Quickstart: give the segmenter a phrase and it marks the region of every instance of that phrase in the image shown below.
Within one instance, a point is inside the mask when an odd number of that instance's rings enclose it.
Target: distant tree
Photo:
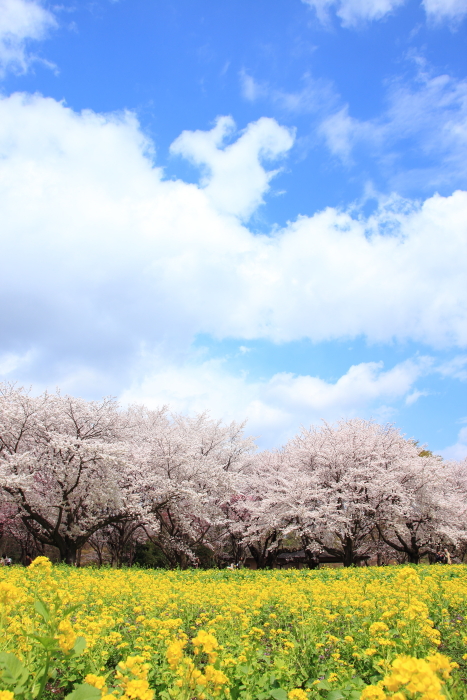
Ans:
[[[95,403],[71,397],[45,393],[36,397],[12,384],[2,384],[0,388],[0,488],[3,502],[14,508],[24,527],[38,543],[57,547],[61,560],[70,564],[75,562],[77,552],[97,530],[126,518],[128,511],[128,483],[124,448],[121,441],[124,425],[116,403],[111,398]]]
[[[117,568],[121,568],[123,564],[132,565],[134,560],[137,543],[147,540],[141,521],[134,519],[126,519],[110,524],[102,531],[104,535],[106,547],[111,556],[111,564]]]
[[[406,556],[408,563],[419,563],[422,557],[433,554],[438,547],[454,547],[466,538],[466,504],[453,477],[454,464],[443,461],[440,457],[432,456],[427,457],[416,454],[405,466],[398,475],[398,485],[392,497],[387,499],[378,514],[378,530],[382,540],[396,551]]]
[[[286,445],[281,452],[276,453],[276,467],[271,470],[269,492],[262,506],[265,515],[275,513],[285,533],[294,531],[300,539],[312,566],[316,562],[316,553],[321,551],[340,559],[346,567],[358,563],[371,551],[373,544],[370,536],[375,527],[378,508],[397,483],[395,475],[401,466],[407,451],[406,442],[392,426],[380,426],[370,421],[353,419],[333,425],[326,424],[303,431]]]
[[[258,457],[255,476],[259,484],[248,492],[254,495],[249,507],[251,520],[247,533],[250,538],[255,528],[274,540],[266,542],[269,553],[277,548],[277,540],[294,531],[299,538],[311,564],[320,550],[341,560],[345,566],[357,564],[366,557],[383,552],[383,545],[404,556],[411,562],[417,562],[438,542],[456,542],[463,530],[454,524],[456,520],[453,509],[456,502],[455,491],[444,473],[440,457],[420,456],[420,450],[414,441],[405,439],[392,425],[381,426],[371,421],[352,419],[303,430],[280,451]]]
[[[222,565],[231,560],[238,564],[251,555],[259,569],[274,566],[279,555],[301,547],[309,567],[317,567],[319,554],[329,554],[350,567],[374,555],[380,564],[392,558],[416,563],[442,546],[463,557],[467,551],[467,462],[448,462],[403,436],[394,426],[356,419],[304,429],[279,450],[254,453],[254,441],[243,434],[244,424],[224,424],[204,414],[187,416],[135,406],[123,411],[114,400],[90,401],[45,392],[38,397],[13,384],[0,384],[0,535],[15,538],[26,557],[48,545],[56,547],[61,560],[73,565],[85,544],[92,546],[100,563],[109,558],[116,567],[133,561],[158,562],[174,567]]]
[[[231,518],[231,525],[244,547],[247,547],[257,567],[261,569],[271,567],[275,564],[278,555],[285,551],[284,541],[290,533],[299,531],[298,525],[303,502],[310,496],[304,494],[307,486],[300,471],[292,469],[281,451],[272,452],[264,451],[257,455],[252,468],[245,474],[242,483],[243,494],[230,505],[236,517]]]
[[[130,411],[133,428],[132,447],[133,480],[140,504],[140,516],[148,536],[160,549],[172,566],[184,567],[197,562],[196,549],[202,545],[214,549],[228,522],[223,506],[236,491],[242,469],[249,460],[254,447],[252,439],[243,437],[243,426],[235,423],[224,425],[204,414],[189,417],[170,413],[166,410],[152,411],[137,406]]]

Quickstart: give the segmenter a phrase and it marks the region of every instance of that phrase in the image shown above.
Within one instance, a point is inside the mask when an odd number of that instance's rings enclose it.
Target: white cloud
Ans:
[[[346,162],[350,162],[353,151],[358,148],[367,150],[377,157],[396,189],[400,191],[412,187],[432,190],[442,185],[455,187],[457,182],[465,182],[467,175],[467,162],[464,156],[467,146],[467,81],[454,78],[448,75],[434,75],[420,62],[421,66],[414,81],[395,80],[389,84],[387,96],[387,107],[380,116],[371,120],[358,120],[351,116],[347,104],[325,118],[320,125],[320,131],[332,153]],[[417,153],[419,165],[416,170],[410,161],[406,165],[402,159],[407,152]]]
[[[225,140],[235,132],[235,123],[231,117],[219,117],[212,131],[184,131],[174,142],[171,147],[171,152],[182,156],[199,166],[204,166],[205,173],[201,183],[209,200],[218,211],[248,219],[263,201],[263,196],[268,190],[270,181],[279,171],[266,171],[260,162],[264,160],[275,160],[285,155],[293,145],[294,137],[292,130],[278,125],[274,119],[264,117],[249,125],[233,144],[225,145]]]
[[[423,0],[423,5],[429,19],[433,20],[437,23],[442,22],[447,20],[456,22],[464,18],[467,14],[467,0]]]
[[[355,143],[363,137],[364,125],[360,122],[349,115],[349,107],[346,105],[333,114],[327,117],[322,123],[319,130],[325,140],[328,147],[332,154],[338,156],[345,162],[349,162],[351,153]]]
[[[56,20],[52,13],[44,8],[40,0],[0,0],[0,75],[9,68],[21,72],[26,72],[32,62],[37,59],[28,50],[29,42],[42,40],[46,37],[49,30],[57,26]]]
[[[21,370],[31,362],[33,358],[33,353],[30,351],[22,355],[9,352],[0,355],[0,380],[8,379],[10,375]]]
[[[467,252],[467,193],[458,191],[449,197],[433,196],[421,204],[389,199],[373,217],[352,218],[349,213],[330,208],[311,217],[303,216],[268,235],[254,235],[237,217],[246,215],[267,191],[270,175],[261,164],[261,154],[280,155],[292,144],[291,134],[272,120],[259,120],[235,136],[231,120],[220,121],[213,131],[183,134],[175,149],[210,167],[200,186],[179,181],[164,181],[162,171],[153,166],[151,146],[131,114],[101,115],[90,112],[76,113],[48,97],[15,95],[0,101],[0,209],[2,221],[1,329],[0,353],[19,357],[35,350],[21,380],[67,385],[68,391],[99,387],[99,393],[118,393],[155,375],[152,357],[160,355],[161,376],[181,372],[180,392],[190,396],[189,381],[200,382],[202,362],[183,376],[192,339],[203,332],[218,338],[235,337],[245,348],[254,337],[282,343],[307,337],[316,341],[365,335],[370,341],[413,340],[441,347],[467,345],[467,281],[464,269]],[[254,386],[258,393],[238,402],[253,415],[281,416],[289,404],[306,406],[310,394],[318,410],[346,405],[346,397],[353,396],[357,406],[408,394],[421,366],[419,361],[383,372],[379,365],[358,365],[331,386],[317,378],[281,375]],[[250,391],[248,380],[227,376],[219,386],[219,401],[229,401],[231,384],[243,396]],[[227,127],[231,130],[231,145],[223,146]],[[225,190],[231,199],[221,199]]]
[[[439,365],[437,371],[444,377],[451,377],[463,381],[467,381],[467,355],[458,355],[452,359]]]
[[[408,395],[407,396],[405,400],[406,405],[410,406],[417,402],[419,398],[426,396],[428,396],[430,392],[429,392],[425,390],[422,391],[418,390],[414,390],[413,392]]]
[[[335,382],[329,382],[317,377],[280,372],[267,380],[250,381],[244,376],[236,376],[227,371],[222,360],[216,360],[178,365],[168,363],[162,358],[153,358],[156,367],[122,394],[121,398],[124,403],[142,403],[154,407],[169,403],[176,411],[187,412],[209,410],[227,420],[242,420],[248,417],[248,430],[250,434],[261,435],[263,444],[280,444],[293,434],[301,424],[308,425],[322,419],[331,420],[365,414],[369,416],[381,410],[381,403],[386,400],[395,401],[405,396],[419,376],[425,373],[430,361],[426,358],[403,362],[385,371],[382,363],[364,363],[353,366]]]
[[[441,455],[446,459],[458,460],[462,460],[467,457],[467,426],[459,431],[457,442],[441,451]]]
[[[274,103],[276,107],[285,112],[297,114],[317,114],[329,112],[339,102],[339,98],[331,82],[322,78],[315,78],[307,72],[302,76],[301,80],[303,87],[296,91],[287,91],[273,87],[267,83],[257,81],[243,69],[240,73],[240,85],[242,97],[252,103],[260,99],[267,99]]]
[[[341,20],[343,26],[348,27],[353,27],[363,22],[377,20],[381,19],[393,11],[405,2],[405,0],[301,0],[306,4],[313,8],[316,12],[319,19],[324,23],[329,22],[329,12],[330,8],[337,8],[336,12]]]
[[[406,0],[301,0],[306,4],[313,8],[316,12],[318,19],[324,24],[329,23],[329,10],[334,8],[344,27],[354,27],[359,25],[363,22],[379,20],[384,18],[406,2]],[[445,21],[457,22],[465,17],[467,13],[467,0],[422,0],[422,5],[425,10],[428,19],[437,23]]]
[[[267,86],[259,83],[243,69],[240,73],[240,79],[241,93],[244,98],[252,103],[260,97],[268,96],[269,90]]]
[[[437,189],[463,187],[467,179],[467,161],[464,154],[467,149],[467,80],[444,74],[438,75],[421,56],[413,54],[409,56],[411,68],[415,64],[415,74],[410,78],[405,76],[386,81],[384,107],[379,114],[369,119],[357,119],[351,113],[349,105],[345,104],[330,81],[315,78],[308,73],[302,76],[302,85],[299,90],[289,92],[258,81],[244,71],[240,75],[243,98],[253,101],[266,98],[281,114],[311,114],[311,132],[306,141],[324,141],[331,153],[348,166],[361,165],[363,159],[370,155],[373,167],[377,165],[379,172],[394,191],[409,193],[432,192]]]

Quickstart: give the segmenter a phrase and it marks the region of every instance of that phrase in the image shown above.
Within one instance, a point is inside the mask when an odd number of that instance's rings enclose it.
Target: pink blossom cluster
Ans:
[[[238,564],[250,556],[258,567],[273,566],[283,552],[301,551],[308,566],[315,567],[324,553],[349,566],[373,558],[380,564],[395,558],[416,563],[426,556],[433,559],[441,551],[462,557],[467,541],[467,462],[444,461],[403,436],[395,427],[355,418],[302,430],[280,450],[256,452],[254,440],[244,436],[244,424],[224,424],[205,414],[187,416],[137,405],[123,410],[113,398],[89,401],[56,393],[36,396],[13,384],[1,384],[0,393],[0,531],[19,542],[24,552],[55,546],[61,561],[75,563],[78,551],[90,544],[101,562],[104,550],[113,552],[118,566],[129,543],[152,542],[170,566],[198,565],[200,551],[211,552],[211,562]]]

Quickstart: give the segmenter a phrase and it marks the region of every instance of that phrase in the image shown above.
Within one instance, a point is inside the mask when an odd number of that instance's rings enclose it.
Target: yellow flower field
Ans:
[[[80,569],[52,565],[41,557],[29,568],[4,568],[0,570],[1,639],[0,646],[0,700],[31,700],[40,696],[61,698],[78,686],[73,699],[135,700],[209,698],[268,700],[358,699],[437,700],[467,698],[467,566],[430,566],[344,569],[261,571],[189,571]],[[7,666],[12,664],[13,654],[23,670],[22,682]]]

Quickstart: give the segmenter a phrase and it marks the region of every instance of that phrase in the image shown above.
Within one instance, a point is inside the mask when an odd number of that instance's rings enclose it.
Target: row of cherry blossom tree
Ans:
[[[137,542],[151,543],[171,567],[195,565],[201,552],[210,552],[212,563],[240,562],[251,556],[259,567],[272,566],[282,552],[301,549],[310,567],[316,566],[320,553],[327,553],[349,566],[372,556],[382,563],[392,557],[416,563],[442,546],[462,554],[467,542],[467,462],[448,462],[423,450],[393,427],[359,419],[303,430],[280,450],[256,452],[254,441],[243,434],[244,425],[214,421],[206,414],[187,416],[136,406],[124,410],[112,399],[91,402],[57,393],[36,396],[13,384],[0,384],[0,533],[15,539],[26,554],[48,545],[57,548],[61,560],[72,565],[85,544],[92,547],[101,562],[109,551],[118,566]]]

